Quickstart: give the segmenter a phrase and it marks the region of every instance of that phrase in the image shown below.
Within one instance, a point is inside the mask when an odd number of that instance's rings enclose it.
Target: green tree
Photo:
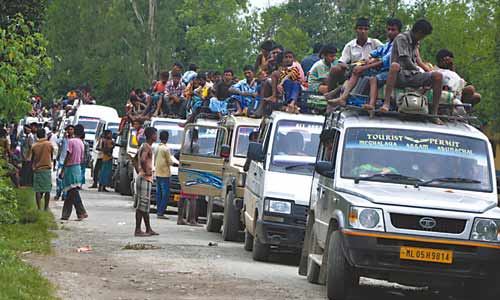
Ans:
[[[9,20],[9,22],[5,29],[0,27],[0,118],[12,120],[23,115],[31,109],[30,96],[36,93],[40,78],[52,65],[49,57],[47,57],[46,50],[47,43],[42,34],[33,31],[33,22],[26,22],[20,14]]]
[[[0,27],[6,28],[10,23],[10,19],[15,18],[18,13],[24,16],[25,21],[29,21],[33,22],[33,28],[38,32],[43,21],[47,4],[47,0],[2,0],[0,3]]]

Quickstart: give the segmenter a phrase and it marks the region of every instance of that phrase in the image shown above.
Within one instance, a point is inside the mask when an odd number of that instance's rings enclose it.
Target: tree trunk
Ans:
[[[147,74],[150,79],[158,78],[159,73],[158,63],[159,55],[159,45],[157,45],[157,31],[156,22],[157,0],[149,0],[148,28],[149,44],[147,48],[147,52],[146,56],[147,60]]]

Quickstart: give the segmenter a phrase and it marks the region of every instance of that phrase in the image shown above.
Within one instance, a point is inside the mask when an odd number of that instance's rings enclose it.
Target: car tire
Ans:
[[[244,249],[247,251],[252,251],[253,247],[254,239],[252,235],[245,229],[244,234],[245,238],[244,239]]]
[[[269,245],[261,243],[258,237],[259,236],[255,236],[253,240],[252,258],[257,261],[267,261],[268,259],[270,250]]]
[[[353,268],[350,266],[343,253],[342,238],[340,231],[336,231],[330,234],[328,247],[327,270],[327,277],[326,281],[327,289],[327,297],[331,300],[346,300],[351,290],[359,284],[359,277],[354,272]]]
[[[213,218],[213,198],[211,197],[206,197],[208,198],[207,209],[206,208],[207,214],[207,219],[206,230],[209,232],[216,232],[216,233],[220,232],[222,225],[222,224],[221,220]]]
[[[224,217],[222,225],[223,226],[223,230],[222,234],[224,241],[238,241],[238,235],[240,227],[239,212],[235,209],[234,204],[234,193],[231,189],[227,194],[225,198],[224,209]]]
[[[299,265],[299,269],[298,271],[299,275],[305,276],[307,275],[308,265],[308,259],[309,255],[312,251],[311,250],[312,244],[316,242],[312,237],[314,224],[313,225],[314,220],[311,216],[311,213],[307,219],[307,220],[304,239],[304,243],[302,248],[300,261]]]
[[[129,178],[128,173],[128,169],[124,166],[122,166],[119,171],[119,191],[121,195],[132,195],[131,186],[131,181]]]

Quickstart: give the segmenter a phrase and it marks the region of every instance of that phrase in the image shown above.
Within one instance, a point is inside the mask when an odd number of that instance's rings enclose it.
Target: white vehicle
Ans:
[[[97,159],[102,158],[102,152],[98,148],[98,144],[97,142],[105,130],[110,130],[113,135],[113,142],[116,143],[117,141],[118,129],[120,124],[121,118],[117,118],[113,120],[109,119],[107,120],[101,119],[98,123],[95,136],[96,138],[93,144],[92,151],[92,170],[94,170]],[[119,147],[115,147],[113,150],[113,167],[115,167],[118,159],[119,151]]]
[[[370,118],[365,111],[343,110],[328,116],[323,129],[310,194],[310,207],[299,274],[307,276],[308,282],[326,284],[329,299],[340,300],[349,299],[351,293],[357,289],[360,276],[392,281],[406,285],[427,286],[431,288],[451,287],[468,295],[463,299],[499,299],[500,217],[492,147],[486,136],[474,127],[460,121],[449,121],[442,125],[433,124],[426,116],[411,116],[394,113]]]
[[[85,140],[89,145],[90,148],[92,148],[95,140],[95,136],[98,124],[100,120],[115,120],[119,118],[118,112],[114,108],[105,106],[97,105],[80,105],[75,114],[73,121],[73,125],[82,125],[85,129]]]
[[[316,115],[299,115],[280,112],[273,112],[271,116],[264,120],[265,124],[260,128],[259,137],[259,143],[249,143],[247,157],[252,160],[247,176],[244,194],[243,215],[245,226],[245,249],[253,252],[253,259],[263,261],[267,260],[271,247],[281,247],[292,248],[298,252],[302,246],[309,203],[309,197],[315,160],[320,138],[320,134],[325,117]]]

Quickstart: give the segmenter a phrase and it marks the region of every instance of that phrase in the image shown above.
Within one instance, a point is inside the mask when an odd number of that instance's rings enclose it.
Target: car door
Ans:
[[[319,175],[317,182],[316,190],[311,192],[316,192],[316,199],[315,216],[316,220],[315,224],[318,235],[318,239],[320,243],[326,242],[326,238],[328,231],[328,227],[330,222],[330,218],[336,208],[336,194],[334,188],[334,179],[332,175],[331,177],[315,174],[315,176]],[[335,169],[336,161],[339,143],[340,132],[334,128],[328,129],[331,133],[329,138],[323,140],[320,145],[319,158],[320,161],[331,162],[333,172]]]
[[[225,158],[221,157],[221,149],[222,145],[226,144],[228,135],[226,127],[217,126],[190,124],[185,127],[183,135],[183,140],[180,153],[180,162],[178,174],[182,192],[188,194],[210,196],[220,196],[222,188],[222,176]]]

